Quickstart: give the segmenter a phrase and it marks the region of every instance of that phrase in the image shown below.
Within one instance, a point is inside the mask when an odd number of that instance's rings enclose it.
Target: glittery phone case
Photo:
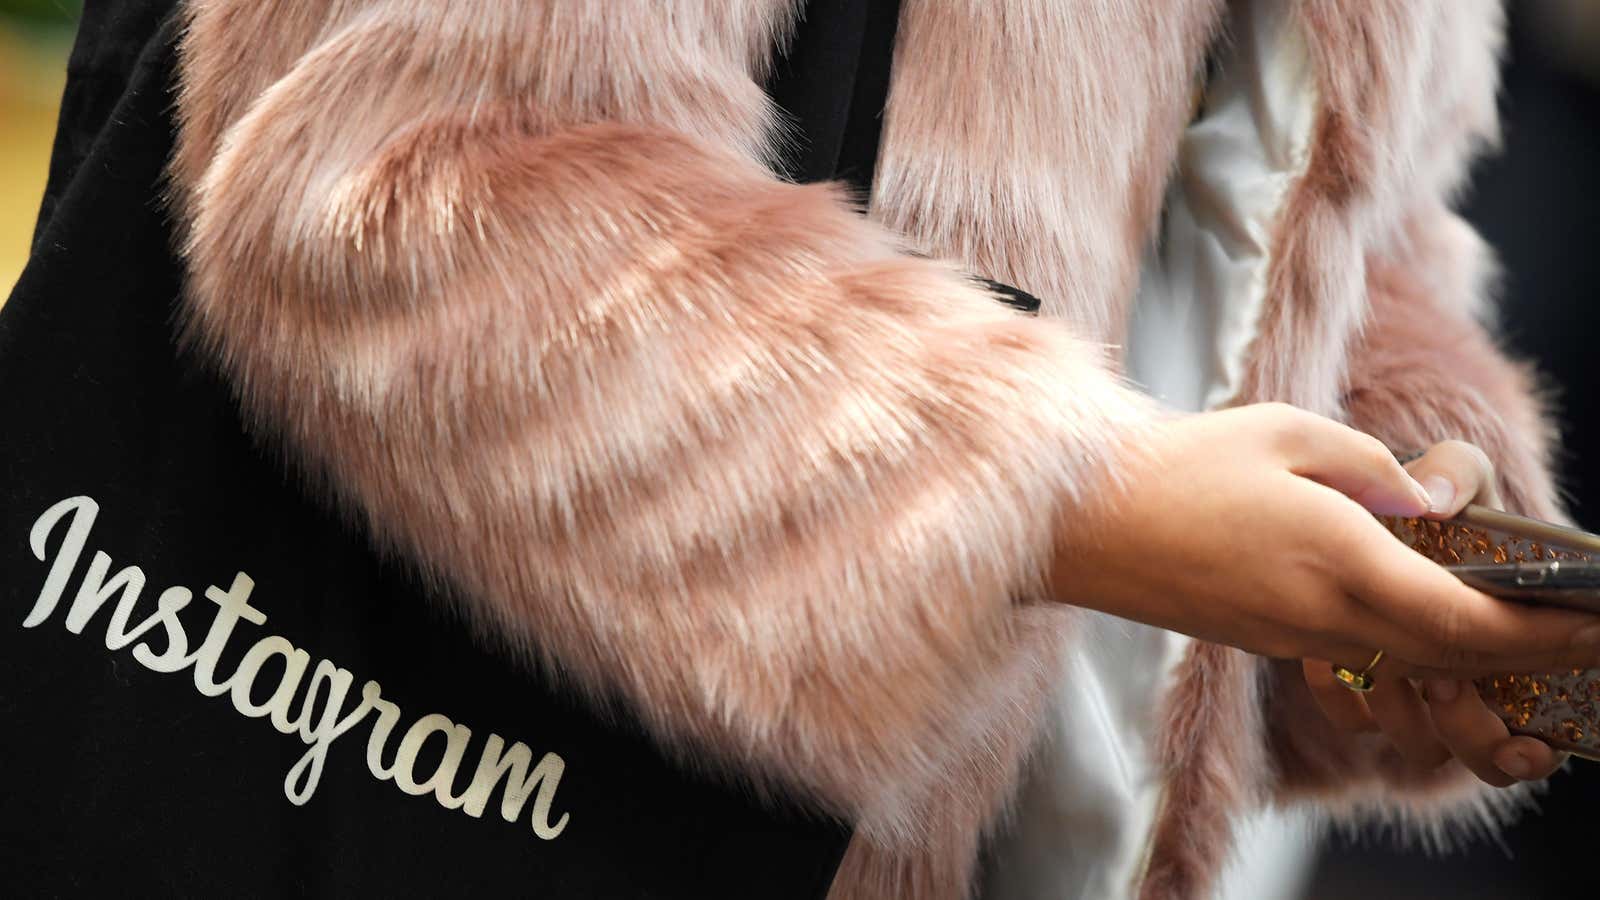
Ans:
[[[1510,566],[1556,560],[1586,561],[1600,556],[1586,550],[1594,545],[1594,535],[1487,510],[1475,509],[1471,524],[1458,520],[1441,522],[1412,518],[1384,518],[1385,523],[1397,537],[1422,554],[1444,565],[1487,564]],[[1558,748],[1600,762],[1600,669],[1574,669],[1553,673],[1505,675],[1481,678],[1475,683],[1481,696],[1514,732],[1538,737]],[[1517,531],[1538,533],[1537,537]]]

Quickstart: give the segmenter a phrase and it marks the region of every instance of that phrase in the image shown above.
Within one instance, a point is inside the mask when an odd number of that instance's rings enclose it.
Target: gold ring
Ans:
[[[1375,655],[1369,664],[1361,672],[1356,672],[1346,667],[1336,664],[1332,665],[1332,672],[1335,678],[1348,689],[1360,693],[1370,692],[1374,686],[1372,672],[1385,655],[1381,649]]]

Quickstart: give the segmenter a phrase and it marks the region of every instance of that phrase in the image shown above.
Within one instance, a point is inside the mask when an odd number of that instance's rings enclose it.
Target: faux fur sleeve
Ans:
[[[286,53],[255,51],[202,7],[186,41],[182,142],[174,172],[187,227],[187,336],[229,376],[251,424],[364,518],[378,537],[456,590],[471,613],[596,698],[619,700],[670,748],[806,794],[880,835],[912,835],[918,798],[1016,719],[1016,690],[1037,675],[1019,657],[1050,550],[1072,510],[1103,492],[1123,441],[1150,413],[1102,367],[1101,353],[1058,326],[1024,318],[944,265],[903,255],[890,235],[852,211],[834,187],[783,184],[755,160],[761,99],[742,62],[670,33],[630,83],[606,82],[628,72],[595,22],[522,22],[522,46],[478,47],[479,33],[392,9],[327,31],[272,78],[252,69]],[[225,98],[255,77],[263,86],[253,97]],[[592,42],[561,29],[594,27]],[[573,46],[597,59],[574,64]]]

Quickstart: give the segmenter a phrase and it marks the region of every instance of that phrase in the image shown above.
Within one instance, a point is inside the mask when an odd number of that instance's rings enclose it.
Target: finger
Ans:
[[[1571,671],[1571,669],[1559,669],[1554,671],[1549,667],[1514,658],[1485,657],[1483,663],[1449,668],[1415,664],[1394,656],[1391,668],[1388,657],[1385,664],[1390,674],[1418,681],[1443,679],[1452,680],[1474,680],[1479,678],[1512,674],[1519,675],[1552,675]]]
[[[1318,706],[1330,723],[1341,730],[1355,732],[1375,731],[1378,727],[1361,694],[1349,689],[1335,679],[1329,662],[1308,659],[1302,662],[1304,679]]]
[[[1507,739],[1493,749],[1491,757],[1497,768],[1521,780],[1542,780],[1551,776],[1564,764],[1568,755],[1555,750],[1544,742],[1532,737],[1517,735]]]
[[[1569,671],[1578,665],[1549,665],[1549,654],[1516,654],[1494,653],[1472,654],[1470,658],[1456,661],[1448,667],[1408,659],[1404,650],[1406,638],[1397,627],[1383,623],[1373,626],[1369,623],[1361,643],[1333,636],[1324,631],[1296,631],[1296,642],[1311,659],[1326,659],[1355,671],[1361,671],[1373,657],[1372,647],[1385,647],[1381,668],[1382,675],[1420,681],[1441,679],[1470,680],[1482,677],[1510,674],[1553,674]],[[1581,664],[1581,668],[1600,668],[1593,662]]]
[[[1332,629],[1296,629],[1292,643],[1311,660],[1332,660],[1327,669],[1330,679],[1333,662],[1357,672],[1369,663],[1373,655],[1372,647],[1384,647],[1385,653],[1381,666],[1383,675],[1421,681],[1437,679],[1470,680],[1485,676],[1512,674],[1537,674],[1567,671],[1578,664],[1550,665],[1550,652],[1526,654],[1492,652],[1476,653],[1460,656],[1447,666],[1434,662],[1420,662],[1408,658],[1418,640],[1393,623],[1376,620],[1370,610],[1355,609],[1342,617],[1347,623],[1366,619],[1352,629],[1363,636],[1353,639],[1331,633]],[[1583,668],[1598,667],[1591,662],[1582,664]],[[1583,657],[1583,651],[1573,651],[1576,656]],[[1351,600],[1352,608],[1359,602]]]
[[[1463,441],[1451,440],[1436,445],[1421,457],[1407,464],[1405,468],[1426,489],[1430,502],[1427,517],[1440,519],[1452,517],[1470,502],[1500,508],[1501,502],[1494,467],[1487,455],[1479,447]]]
[[[1479,678],[1510,674],[1544,674],[1543,670],[1533,670],[1495,666],[1460,668],[1444,668],[1414,664],[1396,655],[1390,654],[1385,656],[1382,667],[1386,676],[1417,681],[1440,680],[1474,680]],[[1335,654],[1340,659],[1360,659],[1359,654]],[[1360,665],[1349,666],[1354,671],[1360,671]]]
[[[1468,587],[1442,567],[1423,558],[1393,538],[1380,524],[1351,529],[1340,550],[1348,559],[1340,574],[1347,591],[1367,608],[1367,615],[1355,614],[1350,637],[1384,649],[1415,664],[1449,670],[1475,670],[1516,658],[1537,669],[1559,669],[1576,666],[1589,667],[1600,661],[1600,618],[1590,613],[1551,607],[1538,607],[1501,601]]]
[[[1406,658],[1405,652],[1387,649],[1402,646],[1403,636],[1398,636],[1398,629],[1380,627],[1367,629],[1371,635],[1394,635],[1393,640],[1369,637],[1365,639],[1374,642],[1359,644],[1311,632],[1302,633],[1299,642],[1313,659],[1327,658],[1354,671],[1359,671],[1372,660],[1371,646],[1384,646],[1386,651],[1380,666],[1382,675],[1421,681],[1439,679],[1470,680],[1486,676],[1513,674],[1532,675],[1570,672],[1573,667],[1548,665],[1548,654],[1523,655],[1494,653],[1474,654],[1470,659],[1445,667],[1436,664],[1422,663]],[[1598,668],[1593,662],[1582,668]]]
[[[1427,703],[1436,733],[1453,755],[1482,781],[1495,787],[1507,787],[1519,779],[1496,765],[1494,752],[1511,737],[1505,724],[1487,707],[1469,682],[1441,680],[1428,682],[1425,690]]]
[[[1280,413],[1274,421],[1289,469],[1296,474],[1337,490],[1375,514],[1413,516],[1425,514],[1430,505],[1427,492],[1377,439],[1326,418],[1296,410]]]
[[[1436,768],[1450,759],[1451,751],[1436,735],[1428,708],[1411,682],[1405,678],[1381,677],[1373,690],[1365,696],[1368,708],[1380,728],[1404,758],[1415,767],[1425,770]]]

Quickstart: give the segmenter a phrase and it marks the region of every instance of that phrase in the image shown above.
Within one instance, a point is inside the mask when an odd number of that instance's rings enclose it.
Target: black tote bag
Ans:
[[[73,55],[47,195],[30,264],[0,314],[0,667],[0,770],[4,776],[0,877],[9,895],[450,896],[479,891],[545,897],[822,897],[849,837],[844,826],[788,813],[668,761],[623,717],[608,720],[567,698],[555,679],[531,671],[481,641],[402,566],[375,555],[358,529],[306,494],[290,467],[249,440],[226,386],[173,344],[181,272],[161,198],[161,174],[172,143],[173,15],[170,2],[90,3]]]

